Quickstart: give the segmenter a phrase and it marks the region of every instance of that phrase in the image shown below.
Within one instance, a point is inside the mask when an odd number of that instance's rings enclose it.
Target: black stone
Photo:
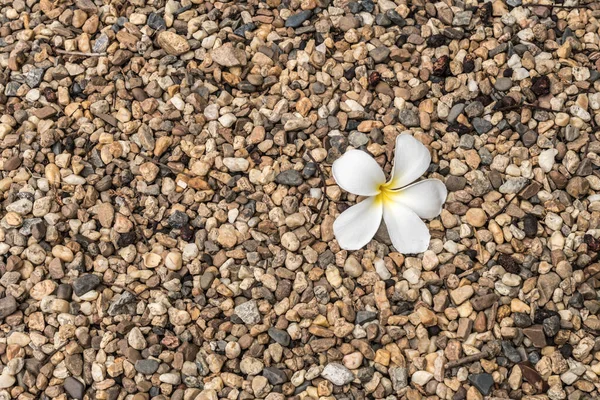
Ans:
[[[566,359],[570,358],[572,355],[573,350],[573,346],[570,344],[568,343],[559,348],[559,350],[563,357]]]
[[[116,296],[112,301],[108,309],[108,313],[110,316],[114,316],[122,314],[126,314],[133,315],[136,313],[136,297],[128,291],[124,291],[120,296]]]
[[[256,26],[253,22],[245,24],[242,25],[234,31],[234,34],[239,35],[237,36],[245,37],[245,33],[253,31],[255,28],[256,30]]]
[[[186,213],[177,210],[170,215],[167,221],[170,227],[175,228],[182,228],[182,227],[187,225],[189,221],[189,217]]]
[[[294,394],[297,395],[298,395],[305,391],[308,387],[312,385],[312,382],[310,381],[304,381],[301,385],[295,388]]]
[[[157,371],[157,370],[159,366],[159,362],[153,359],[144,359],[140,360],[136,360],[135,367],[136,371],[145,375],[150,375]]]
[[[440,57],[434,62],[432,69],[432,74],[433,76],[442,77],[449,75],[449,65],[450,61],[449,56],[445,55]]]
[[[291,340],[290,336],[286,331],[272,327],[268,329],[268,335],[275,341],[285,347],[289,346],[291,342]]]
[[[357,372],[356,373],[356,377],[363,383],[365,383],[371,381],[373,377],[375,372],[374,367],[370,366],[369,367],[365,367],[359,368]]]
[[[463,72],[465,73],[469,73],[473,71],[475,67],[474,61],[473,57],[469,56],[466,56],[463,62]]]
[[[375,21],[376,25],[386,27],[390,26],[392,22],[391,21],[389,17],[385,14],[381,13],[382,14],[378,14],[375,18]]]
[[[344,78],[350,81],[355,77],[355,67],[350,67],[350,68],[344,71]]]
[[[67,377],[63,384],[64,390],[74,399],[78,400],[82,400],[84,395],[85,390],[85,386],[80,381],[73,377]]]
[[[147,25],[153,29],[158,30],[166,29],[166,23],[163,18],[163,17],[158,14],[154,13],[150,13],[147,20]]]
[[[520,354],[510,341],[502,341],[502,343],[501,343],[504,355],[511,361],[514,363],[518,363],[518,362],[522,361],[521,358]]]
[[[513,315],[513,319],[516,327],[523,328],[525,328],[531,326],[532,324],[531,318],[527,314],[521,313],[514,313]]]
[[[544,320],[551,317],[556,316],[560,318],[558,313],[556,311],[545,309],[547,308],[538,308],[535,310],[534,317],[534,321],[532,321],[536,324],[541,324],[545,321]]]
[[[581,293],[579,292],[575,292],[571,297],[568,302],[569,306],[573,307],[574,308],[579,309],[583,308],[584,304],[583,297]]]
[[[360,12],[362,8],[361,4],[357,2],[349,2],[347,5],[349,10],[351,14],[356,14]]]
[[[91,274],[86,274],[76,279],[72,284],[74,293],[78,296],[80,296],[92,290],[97,287],[101,283],[100,279],[97,275]]]
[[[312,15],[312,10],[305,10],[291,16],[287,19],[285,23],[285,27],[297,28],[297,27],[301,26],[303,22],[309,19]]]
[[[504,254],[500,254],[497,261],[499,265],[503,267],[507,272],[514,274],[519,274],[520,270],[519,266],[518,265],[514,259],[509,255]]]
[[[494,381],[492,375],[488,373],[482,373],[476,374],[469,375],[469,381],[485,396],[489,395],[494,384]]]
[[[466,399],[466,397],[467,393],[465,388],[463,386],[459,386],[459,387],[455,394],[453,395],[452,400],[462,400]]]
[[[447,39],[444,35],[438,34],[436,34],[431,36],[427,39],[427,43],[428,47],[436,48],[444,45],[447,44]]]
[[[543,322],[543,330],[546,336],[550,337],[554,337],[558,332],[560,329],[560,317],[555,315],[549,318],[546,318]]]
[[[540,354],[536,351],[534,351],[528,354],[528,361],[534,364],[538,363],[541,359],[541,358]]]
[[[303,177],[307,179],[315,175],[315,174],[317,170],[317,164],[313,162],[308,162],[305,166],[302,172]]]
[[[135,232],[131,231],[132,232],[128,232],[120,234],[118,239],[117,240],[117,245],[120,247],[125,247],[136,242],[136,236]]]
[[[372,13],[374,10],[374,2],[371,0],[361,0],[360,3],[360,4],[364,10],[370,13]]]
[[[267,378],[267,379],[271,385],[277,385],[285,383],[288,379],[286,374],[280,369],[275,367],[267,367],[263,369],[263,376]]]
[[[537,219],[534,215],[530,214],[527,214],[523,219],[524,231],[526,236],[530,238],[534,238],[536,236],[538,228],[537,225]]]
[[[406,26],[406,20],[396,11],[392,9],[393,10],[387,10],[385,14],[386,14],[387,18],[394,24],[400,27],[402,27]]]
[[[72,297],[73,289],[71,285],[67,284],[60,284],[57,289],[56,292],[57,298],[64,300],[70,301]]]
[[[361,325],[362,325],[368,322],[373,321],[377,318],[378,313],[374,311],[359,310],[356,314],[356,324]]]
[[[253,85],[247,81],[243,81],[238,84],[237,88],[241,91],[245,93],[252,93],[257,91],[257,89],[255,85]]]
[[[278,184],[293,186],[298,186],[302,184],[304,180],[300,172],[295,170],[287,170],[278,174],[275,180]]]
[[[318,264],[321,268],[325,268],[330,264],[334,263],[335,259],[335,255],[329,250],[325,250],[318,258]]]
[[[493,127],[491,123],[483,118],[475,117],[472,122],[473,126],[477,133],[482,134],[489,132]]]
[[[549,93],[550,91],[550,82],[549,78],[545,75],[541,76],[532,78],[532,84],[531,88],[532,92],[538,96],[543,96]]]

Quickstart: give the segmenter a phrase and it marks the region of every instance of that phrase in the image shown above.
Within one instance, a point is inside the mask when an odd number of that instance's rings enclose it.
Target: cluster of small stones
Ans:
[[[443,0],[281,0],[220,2],[213,0],[0,0],[0,399],[212,400],[222,399],[481,399],[487,396],[515,399],[595,399],[600,395],[600,309],[597,253],[600,249],[600,4],[567,0],[557,7],[527,4],[527,0]],[[432,163],[426,176],[444,181],[450,193],[440,217],[428,222],[432,237],[429,250],[420,255],[398,254],[383,230],[361,251],[342,251],[331,228],[336,216],[360,199],[342,191],[331,177],[331,164],[351,147],[366,150],[389,173],[396,135],[408,131],[431,149]]]

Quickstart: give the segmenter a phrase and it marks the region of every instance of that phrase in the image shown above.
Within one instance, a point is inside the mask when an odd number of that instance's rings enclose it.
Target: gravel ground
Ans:
[[[597,399],[600,395],[599,253],[600,249],[600,3],[568,0],[554,7],[520,1],[284,0],[221,2],[210,0],[0,0],[0,399],[210,400],[355,399]],[[433,161],[425,177],[441,179],[450,193],[440,217],[427,222],[433,240],[424,254],[401,254],[394,249],[384,227],[364,249],[350,252],[340,249],[331,229],[336,216],[360,199],[339,189],[331,175],[331,164],[350,148],[367,150],[389,174],[395,141],[400,132],[411,134],[430,149]]]

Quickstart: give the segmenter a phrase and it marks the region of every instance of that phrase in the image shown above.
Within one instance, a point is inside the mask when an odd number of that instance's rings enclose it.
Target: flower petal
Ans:
[[[429,219],[437,217],[441,212],[442,208],[447,196],[447,189],[444,183],[437,179],[427,179],[407,186],[397,191],[387,192],[387,197],[394,202],[408,207],[417,214],[420,218]]]
[[[394,164],[391,175],[391,179],[387,184],[388,188],[399,189],[413,182],[421,176],[428,168],[431,162],[431,156],[429,151],[422,143],[412,136],[407,134],[402,134],[397,137],[396,142]]]
[[[416,213],[406,206],[398,203],[385,201],[383,208],[383,217],[387,227],[389,235],[393,245],[399,252],[408,254],[424,252],[429,247],[430,235],[427,226],[419,217]]]
[[[380,192],[379,186],[385,183],[385,176],[382,170],[375,160],[364,151],[356,150],[349,150],[332,164],[332,173],[338,185],[344,190],[353,194],[365,196],[374,196]]]
[[[348,250],[358,250],[368,243],[373,237],[380,226],[383,212],[382,202],[379,197],[370,197],[351,207],[342,213],[335,221],[333,225],[334,234],[341,248]]]

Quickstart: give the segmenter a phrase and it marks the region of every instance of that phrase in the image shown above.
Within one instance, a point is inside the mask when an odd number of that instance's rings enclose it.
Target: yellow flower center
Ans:
[[[384,183],[379,186],[380,193],[377,196],[377,201],[381,201],[384,205],[388,205],[394,202],[393,198],[391,197],[398,195],[398,191],[390,188],[390,183]]]

